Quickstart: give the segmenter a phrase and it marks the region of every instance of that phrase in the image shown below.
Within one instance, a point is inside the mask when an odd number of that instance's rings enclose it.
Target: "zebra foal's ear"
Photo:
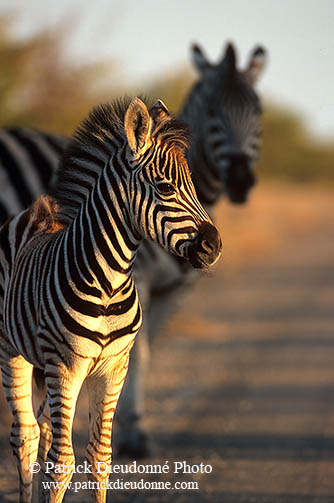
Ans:
[[[150,108],[150,114],[156,126],[161,123],[167,121],[171,120],[171,116],[166,106],[163,102],[162,100],[158,99],[154,105]]]
[[[134,153],[139,154],[146,150],[151,144],[150,140],[151,136],[152,122],[149,112],[145,104],[140,99],[136,97],[131,102],[126,111],[124,121],[124,127],[128,142],[131,149]]]
[[[191,50],[192,52],[192,59],[194,66],[198,69],[200,73],[202,73],[206,70],[211,67],[211,65],[208,61],[201,48],[196,44],[192,44]]]
[[[258,45],[251,54],[247,68],[245,72],[245,76],[252,85],[255,84],[258,79],[263,71],[266,63],[266,52],[264,48]]]

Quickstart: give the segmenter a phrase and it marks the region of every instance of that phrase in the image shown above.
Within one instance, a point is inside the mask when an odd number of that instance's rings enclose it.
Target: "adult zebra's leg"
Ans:
[[[128,371],[117,408],[116,417],[117,429],[118,435],[116,440],[117,454],[128,457],[132,459],[139,459],[150,456],[152,451],[149,440],[142,427],[141,420],[144,414],[145,390],[145,379],[150,357],[150,346],[148,336],[148,321],[149,295],[147,284],[137,281],[136,283],[142,307],[142,324],[137,336],[133,347],[131,351]]]
[[[46,456],[45,469],[40,481],[40,502],[56,503],[60,503],[63,499],[64,494],[72,477],[75,462],[74,453],[72,445],[72,427],[77,399],[82,385],[87,375],[90,360],[86,359],[78,359],[69,369],[62,361],[47,364],[45,368],[45,377],[50,414],[52,437],[51,446]],[[58,469],[55,467],[65,467],[65,469]]]
[[[151,356],[151,349],[153,341],[163,329],[170,316],[178,311],[189,290],[189,284],[181,284],[172,288],[164,293],[156,296],[149,295],[145,289],[144,284],[139,281],[137,283],[142,306],[143,316],[142,325],[138,334],[133,348],[131,352],[128,372],[117,410],[116,417],[119,434],[117,440],[117,448],[118,454],[127,456],[136,459],[152,456],[152,442],[149,435],[143,429],[141,420],[146,414],[145,391],[145,379]]]
[[[130,360],[129,367],[124,386],[117,409],[117,423],[118,427],[117,450],[118,455],[125,456],[134,459],[140,459],[152,455],[152,450],[149,439],[142,427],[142,419],[144,415],[145,391],[145,380],[150,354],[150,350],[145,319],[145,314],[143,314],[143,322],[130,355]]]
[[[5,394],[9,405],[13,415],[13,421],[11,429],[10,440],[14,455],[17,461],[20,483],[20,503],[30,503],[32,495],[33,472],[30,468],[31,464],[35,462],[37,458],[39,438],[39,427],[33,411],[32,400],[32,378],[33,366],[29,363],[21,356],[17,356],[10,359],[7,363],[2,365],[2,381]]]
[[[113,355],[110,359],[105,369],[100,373],[98,368],[95,374],[87,377],[87,383],[89,398],[90,430],[89,441],[86,452],[86,459],[91,468],[92,473],[88,474],[91,490],[91,501],[95,503],[105,503],[108,478],[112,455],[112,447],[111,443],[113,418],[120,393],[122,389],[128,368],[129,352],[132,344],[124,349],[119,355]],[[112,368],[107,367],[111,364]]]

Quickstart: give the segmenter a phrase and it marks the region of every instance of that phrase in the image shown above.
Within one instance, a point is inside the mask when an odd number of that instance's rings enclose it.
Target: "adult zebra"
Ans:
[[[127,370],[129,354],[141,322],[141,312],[132,272],[136,251],[142,238],[149,238],[199,269],[216,263],[221,251],[221,241],[217,231],[197,199],[183,151],[189,145],[185,124],[171,118],[161,101],[149,110],[137,97],[131,103],[127,100],[96,108],[78,130],[64,155],[53,196],[41,196],[31,207],[9,220],[0,230],[0,320],[0,355],[4,390],[14,417],[11,432],[11,444],[18,463],[20,478],[20,502],[31,502],[32,476],[28,466],[36,460],[39,438],[39,428],[32,409],[32,374],[34,366],[43,370],[51,421],[52,440],[46,424],[42,424],[41,456],[53,469],[44,471],[44,482],[55,482],[41,487],[43,501],[60,502],[71,478],[74,464],[71,431],[76,401],[82,384],[86,380],[89,394],[90,434],[86,455],[91,472],[89,477],[93,483],[93,501],[105,502],[108,470],[99,471],[100,462],[109,467],[111,459],[111,431],[114,412]]]
[[[194,63],[200,73],[200,78],[191,91],[180,116],[188,123],[192,133],[193,141],[187,155],[195,187],[201,201],[212,212],[217,201],[224,193],[232,203],[243,203],[255,182],[255,166],[259,151],[261,116],[261,105],[254,86],[262,71],[266,56],[263,47],[256,47],[252,52],[245,70],[240,72],[237,67],[235,49],[230,43],[217,66],[209,63],[199,46],[193,46],[192,53]],[[132,457],[140,457],[149,454],[150,446],[141,424],[144,406],[144,389],[143,380],[150,356],[150,341],[158,333],[162,323],[171,311],[175,311],[175,288],[182,289],[193,281],[194,273],[183,264],[169,256],[149,242],[144,242],[140,247],[135,267],[138,287],[143,308],[143,323],[132,352],[128,376],[118,407],[117,416],[120,428],[119,438],[119,451]],[[27,168],[38,171],[40,162],[36,156],[39,151],[43,156],[43,169],[48,167],[49,179],[56,165],[54,154],[49,157],[47,147],[53,150],[56,138],[28,130],[5,132],[13,141],[13,147],[7,146],[14,165],[20,172]],[[6,179],[10,190],[18,189],[18,183],[8,177],[5,166],[10,166],[7,160],[1,167],[1,158],[4,148],[0,133],[0,177]],[[32,157],[23,163],[21,155],[17,154],[14,146]],[[22,186],[34,189],[33,178],[29,176]],[[0,212],[2,198],[6,191],[0,194]],[[42,153],[39,145],[40,141],[44,145]],[[7,213],[12,208],[6,203]]]
[[[235,48],[229,43],[220,62],[216,66],[210,63],[198,45],[192,45],[193,64],[200,73],[200,78],[191,91],[179,116],[189,124],[194,140],[187,154],[187,158],[195,178],[195,185],[201,199],[205,204],[212,205],[224,192],[233,203],[244,203],[249,190],[255,182],[254,167],[259,152],[261,106],[253,87],[262,73],[266,58],[265,50],[259,46],[253,50],[245,71],[237,71]],[[68,142],[66,138],[26,128],[12,128],[0,131],[0,180],[1,184],[0,203],[0,222],[4,222],[10,216],[27,207],[37,197],[48,190],[56,171],[60,157]]]
[[[232,44],[228,44],[222,60],[216,65],[209,63],[199,46],[193,45],[193,61],[201,76],[191,92],[180,117],[190,125],[193,141],[187,157],[198,194],[202,202],[211,207],[224,192],[232,203],[245,203],[250,190],[256,181],[254,169],[259,153],[261,130],[261,103],[253,87],[264,68],[266,55],[264,49],[259,46],[254,49],[245,71],[238,71],[236,64],[236,53]]]
[[[254,86],[264,67],[266,55],[263,47],[256,47],[251,54],[247,67],[244,71],[238,71],[236,64],[236,54],[233,46],[229,43],[221,60],[216,66],[209,63],[201,49],[195,44],[192,50],[194,63],[201,75],[199,80],[192,89],[180,117],[189,124],[192,136],[191,146],[187,153],[187,158],[198,197],[210,214],[214,211],[214,206],[224,193],[232,203],[244,203],[247,199],[250,189],[255,185],[255,165],[259,153],[262,109],[259,98],[254,90]],[[145,390],[144,381],[149,362],[152,340],[160,331],[167,318],[178,309],[183,295],[197,277],[196,273],[187,265],[167,254],[152,243],[144,242],[140,248],[137,262],[135,266],[136,281],[143,308],[143,323],[131,355],[128,375],[118,406],[116,417],[120,430],[118,437],[118,453],[137,458],[149,456],[152,449],[148,438],[141,424],[145,409]]]

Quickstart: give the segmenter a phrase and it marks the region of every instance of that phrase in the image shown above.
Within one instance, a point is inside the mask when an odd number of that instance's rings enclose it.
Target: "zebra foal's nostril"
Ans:
[[[201,245],[204,250],[209,254],[213,252],[214,250],[214,245],[207,240],[205,239],[201,241]]]
[[[210,266],[216,263],[221,254],[222,244],[219,233],[215,226],[208,222],[202,222],[199,227],[198,232],[198,238],[189,249],[189,260],[193,267],[198,268],[202,268]]]

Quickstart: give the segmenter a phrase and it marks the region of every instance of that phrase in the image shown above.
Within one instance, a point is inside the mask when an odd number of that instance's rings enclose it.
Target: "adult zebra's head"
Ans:
[[[220,255],[222,246],[219,234],[206,212],[198,201],[184,153],[189,144],[188,128],[183,122],[172,119],[165,105],[159,100],[149,110],[140,99],[136,98],[128,106],[124,120],[124,128],[128,143],[127,158],[131,169],[130,188],[130,206],[136,229],[143,238],[150,238],[171,252],[188,260],[195,268],[203,268],[216,262]]]
[[[266,56],[265,51],[262,47],[256,47],[252,53],[247,68],[243,71],[239,71],[236,65],[236,56],[234,46],[229,43],[222,58],[218,64],[214,65],[209,62],[198,45],[193,46],[192,51],[194,64],[201,74],[201,78],[193,90],[193,100],[197,98],[199,111],[197,113],[198,121],[193,126],[194,144],[195,154],[190,157],[191,162],[197,158],[202,159],[205,165],[206,173],[200,173],[200,165],[194,174],[194,179],[197,191],[202,201],[209,204],[214,202],[222,192],[226,193],[231,202],[238,203],[243,203],[247,200],[248,192],[256,181],[254,166],[259,154],[261,126],[261,106],[260,101],[254,89],[254,85],[263,70]],[[191,114],[190,96],[185,112],[184,118],[193,124],[195,117],[188,120],[187,113]]]

